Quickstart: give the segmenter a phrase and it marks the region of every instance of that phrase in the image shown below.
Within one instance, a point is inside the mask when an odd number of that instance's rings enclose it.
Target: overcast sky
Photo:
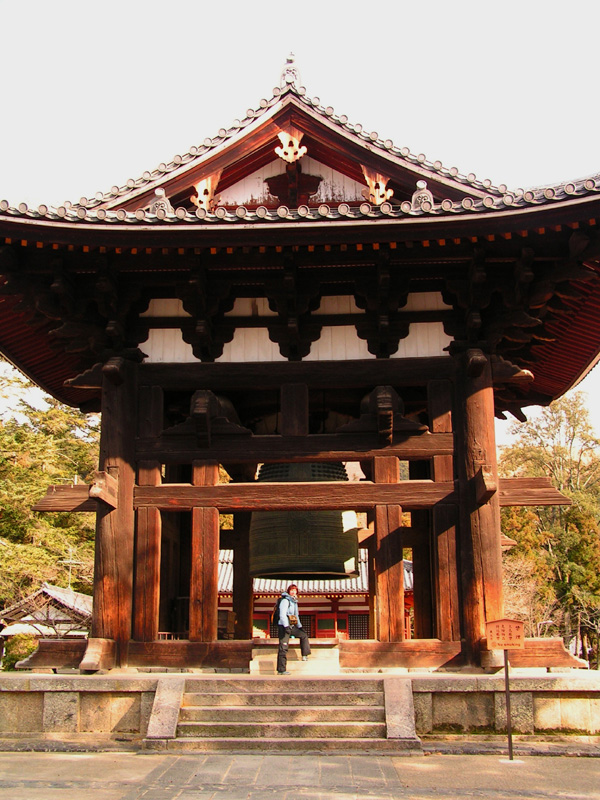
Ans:
[[[0,198],[19,203],[56,205],[120,185],[212,136],[273,94],[288,53],[293,50],[306,92],[363,127],[442,164],[515,188],[547,184],[600,173],[597,33],[600,21],[600,3],[596,0],[411,1],[305,0],[301,2],[214,2],[183,0],[115,0],[64,2],[0,0],[2,107],[0,123]]]

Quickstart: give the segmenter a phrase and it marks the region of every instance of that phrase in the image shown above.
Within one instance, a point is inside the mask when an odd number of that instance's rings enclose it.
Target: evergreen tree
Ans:
[[[93,564],[94,515],[77,513],[35,513],[31,509],[51,484],[89,482],[96,467],[99,432],[99,418],[85,415],[47,396],[38,404],[39,390],[4,363],[0,378],[1,394],[3,401],[0,417],[0,555],[2,566],[0,573],[0,608],[10,605],[40,586],[43,581],[68,586],[70,577],[73,589],[91,593]]]
[[[503,475],[549,476],[554,486],[572,500],[572,506],[503,509],[503,532],[518,543],[504,558],[507,611],[527,621],[528,635],[561,634],[567,644],[575,640],[578,651],[585,637],[598,647],[598,629],[594,630],[594,612],[600,605],[600,441],[595,437],[582,393],[573,393],[542,410],[540,414],[521,426],[513,426],[512,431],[517,437],[514,444],[502,449],[499,467]],[[521,590],[511,591],[515,576],[520,576]],[[532,598],[525,609],[522,602],[530,594]]]

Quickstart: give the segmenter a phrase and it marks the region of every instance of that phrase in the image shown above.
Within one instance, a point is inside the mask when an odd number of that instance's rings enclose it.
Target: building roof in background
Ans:
[[[359,548],[359,575],[354,578],[335,580],[304,580],[291,577],[283,579],[274,579],[254,578],[253,583],[253,590],[255,595],[278,595],[285,591],[292,581],[298,585],[299,594],[321,595],[328,594],[367,594],[369,590],[368,585],[368,551],[364,548]],[[219,557],[219,592],[225,594],[232,593],[233,581],[233,550],[221,550]],[[413,573],[412,562],[404,560],[404,573],[405,591],[409,592],[413,591]]]

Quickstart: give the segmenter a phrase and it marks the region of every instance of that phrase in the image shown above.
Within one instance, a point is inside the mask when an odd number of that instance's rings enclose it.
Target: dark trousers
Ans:
[[[311,652],[307,633],[304,629],[295,625],[290,628],[291,632],[289,634],[283,626],[278,625],[279,644],[277,662],[277,672],[286,672],[289,639],[292,635],[296,637],[300,640],[301,656],[308,656]]]

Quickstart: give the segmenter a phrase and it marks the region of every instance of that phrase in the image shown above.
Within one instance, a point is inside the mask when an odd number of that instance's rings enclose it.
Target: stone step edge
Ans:
[[[261,739],[225,737],[202,738],[196,737],[187,737],[183,738],[143,740],[142,745],[145,750],[196,751],[200,752],[217,751],[232,753],[243,752],[298,754],[306,754],[325,751],[337,751],[349,753],[384,752],[411,754],[422,754],[423,748],[419,738],[397,739],[358,737],[354,738],[332,737],[323,738],[313,737],[300,738],[294,737],[266,737]]]

